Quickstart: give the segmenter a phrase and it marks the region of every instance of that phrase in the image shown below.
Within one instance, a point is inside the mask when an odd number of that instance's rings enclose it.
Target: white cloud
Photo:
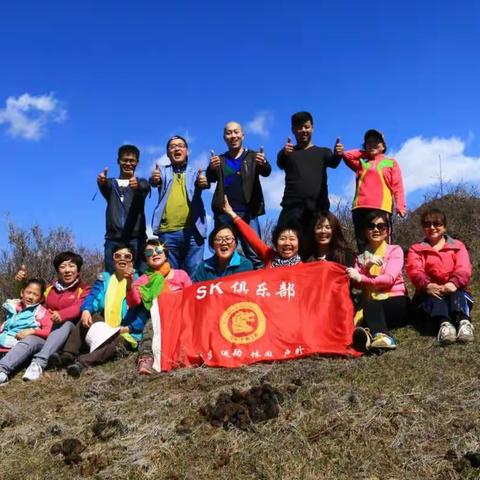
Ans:
[[[266,208],[271,211],[276,211],[280,210],[280,203],[282,199],[284,190],[285,183],[284,176],[285,175],[283,171],[278,171],[272,171],[269,177],[261,178],[262,189],[264,194]]]
[[[258,113],[252,120],[246,123],[245,130],[246,132],[255,134],[265,138],[270,135],[270,131],[271,125],[273,121],[273,114],[267,111],[263,111]]]
[[[151,161],[150,172],[154,169],[155,169],[157,164],[160,166],[165,166],[170,164],[170,161],[166,153],[164,153],[164,154],[158,157],[156,157]]]
[[[407,140],[397,152],[392,152],[392,156],[398,160],[403,174],[405,188],[407,193],[423,188],[440,184],[440,157],[442,166],[442,178],[444,183],[450,182],[455,183],[480,181],[480,157],[467,156],[464,152],[467,142],[457,137],[444,138],[434,137],[429,139],[418,136]]]
[[[195,168],[195,169],[199,169],[206,170],[209,164],[210,160],[210,155],[208,151],[202,151],[197,155],[189,160],[189,164]]]
[[[7,97],[5,109],[0,109],[0,124],[7,124],[7,134],[13,137],[20,137],[29,140],[38,140],[45,134],[46,126],[49,122],[62,123],[66,118],[67,112],[60,102],[53,93],[46,95],[35,96],[25,93],[18,97]]]

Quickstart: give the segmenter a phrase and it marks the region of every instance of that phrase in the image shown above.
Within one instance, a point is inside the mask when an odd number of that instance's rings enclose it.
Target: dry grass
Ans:
[[[479,479],[480,471],[456,459],[467,451],[480,451],[480,343],[439,348],[430,338],[421,338],[411,328],[396,332],[401,345],[396,352],[353,360],[311,358],[302,360],[258,365],[234,370],[201,368],[180,370],[167,374],[141,378],[136,375],[132,358],[123,359],[90,371],[79,380],[68,378],[61,372],[47,372],[45,379],[25,385],[19,375],[0,390],[0,479],[57,479],[86,478],[109,479],[313,479]],[[214,403],[218,394],[257,385],[264,380],[281,391],[284,397],[278,418],[253,425],[245,431],[212,427],[199,413],[200,407]],[[68,438],[78,439],[84,447],[79,464],[66,465],[62,454],[50,454],[51,447]]]

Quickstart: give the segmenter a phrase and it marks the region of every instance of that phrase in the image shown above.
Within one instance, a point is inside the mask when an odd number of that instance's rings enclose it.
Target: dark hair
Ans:
[[[122,249],[127,249],[133,255],[131,256],[135,256],[135,250],[132,246],[128,244],[124,244],[120,243],[115,246],[112,251],[112,256],[118,251]]]
[[[39,285],[41,291],[41,295],[43,296],[45,292],[46,288],[46,283],[43,279],[37,278],[29,278],[24,284],[22,290],[23,290],[32,284],[36,284]]]
[[[145,250],[147,246],[159,246],[163,247],[164,251],[166,257],[168,257],[168,248],[166,244],[167,243],[162,243],[159,239],[153,238],[149,238],[151,239],[148,239],[145,246]]]
[[[229,229],[232,233],[235,239],[235,242],[238,243],[238,236],[235,227],[231,225],[227,224],[222,224],[216,226],[209,235],[208,239],[208,243],[210,248],[213,249],[214,239],[218,232],[224,229]]]
[[[347,260],[347,254],[353,256],[352,250],[349,246],[344,236],[342,226],[337,217],[331,211],[320,211],[315,214],[313,221],[311,232],[312,240],[312,244],[315,245],[314,250],[316,250],[315,231],[315,227],[318,222],[328,221],[332,230],[332,236],[329,244],[328,259],[346,266]]]
[[[377,139],[382,143],[384,148],[384,152],[386,152],[387,148],[385,138],[383,133],[379,131],[374,129],[370,129],[365,133],[364,137],[364,141],[362,145],[362,147],[365,151],[366,147],[366,143],[368,138],[372,138],[372,137]]]
[[[312,116],[309,112],[303,111],[299,112],[295,112],[291,117],[291,124],[292,128],[295,127],[300,126],[307,122],[308,121],[310,121],[313,127],[313,118]]]
[[[65,251],[56,255],[53,261],[54,268],[58,272],[59,267],[62,263],[66,261],[70,261],[76,265],[79,272],[81,270],[83,263],[83,258],[79,255],[71,251]]]
[[[272,233],[272,243],[274,248],[276,249],[276,244],[277,246],[278,239],[283,232],[289,230],[295,232],[296,235],[298,239],[299,245],[300,246],[301,239],[302,235],[301,234],[301,230],[300,226],[296,225],[281,224],[277,224],[273,230]]]
[[[423,223],[427,218],[431,218],[436,219],[436,220],[441,222],[446,228],[447,224],[447,220],[446,216],[444,212],[437,208],[430,208],[428,209],[422,213],[421,218],[421,223]]]
[[[381,210],[372,210],[368,212],[367,212],[364,218],[363,228],[364,228],[376,218],[381,218],[388,226],[389,229],[390,227],[390,218],[389,213]]]
[[[166,145],[166,148],[168,151],[170,143],[174,140],[178,139],[183,141],[185,144],[186,148],[188,148],[188,144],[185,138],[179,135],[178,135],[171,136]]]
[[[127,144],[122,146],[118,149],[118,159],[119,161],[121,157],[126,154],[132,154],[136,156],[137,160],[141,159],[140,158],[140,150],[134,145]]]

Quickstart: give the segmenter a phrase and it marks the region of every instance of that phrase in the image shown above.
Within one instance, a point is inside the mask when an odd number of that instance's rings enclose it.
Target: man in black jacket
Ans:
[[[97,182],[101,193],[107,202],[106,215],[106,228],[104,252],[105,258],[105,270],[111,273],[115,270],[112,260],[113,249],[118,245],[126,243],[133,247],[135,253],[134,262],[134,268],[143,271],[145,266],[143,260],[143,253],[146,242],[146,225],[144,209],[146,198],[150,191],[150,185],[146,179],[135,177],[135,170],[139,161],[140,151],[135,145],[124,145],[119,148],[117,162],[119,164],[120,172],[119,178],[107,178],[108,168],[98,175]]]
[[[224,128],[224,138],[228,151],[218,157],[212,150],[210,162],[207,172],[207,178],[209,182],[217,182],[212,202],[212,208],[216,225],[231,223],[230,217],[223,214],[223,207],[224,195],[226,195],[230,204],[235,212],[245,221],[260,235],[260,228],[258,216],[265,214],[264,199],[259,176],[268,177],[271,172],[271,166],[265,157],[262,146],[259,152],[247,149],[243,147],[244,134],[241,125],[233,121],[227,123]],[[263,266],[262,262],[244,239],[240,236],[240,240],[245,256],[251,260],[255,269]]]

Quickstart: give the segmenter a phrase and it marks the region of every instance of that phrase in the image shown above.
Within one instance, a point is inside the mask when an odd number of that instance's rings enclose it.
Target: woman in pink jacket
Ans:
[[[421,333],[428,335],[436,335],[440,344],[445,345],[457,342],[465,343],[474,341],[473,327],[470,321],[470,311],[472,304],[472,299],[467,289],[471,277],[472,271],[469,255],[463,243],[448,236],[446,216],[443,212],[437,209],[429,209],[420,217],[425,236],[424,241],[413,245],[409,250],[407,258],[407,273],[410,280],[416,289],[414,301],[419,308],[421,315],[419,326]]]
[[[347,268],[347,273],[356,286],[360,287],[363,291],[362,311],[363,315],[362,326],[355,329],[353,337],[353,347],[360,351],[366,351],[370,349],[395,349],[398,345],[389,332],[390,329],[405,326],[408,303],[408,298],[402,274],[404,259],[403,251],[400,246],[386,244],[389,233],[388,213],[379,210],[370,212],[365,217],[366,225],[364,233],[367,243],[365,251],[357,257],[355,268]]]

